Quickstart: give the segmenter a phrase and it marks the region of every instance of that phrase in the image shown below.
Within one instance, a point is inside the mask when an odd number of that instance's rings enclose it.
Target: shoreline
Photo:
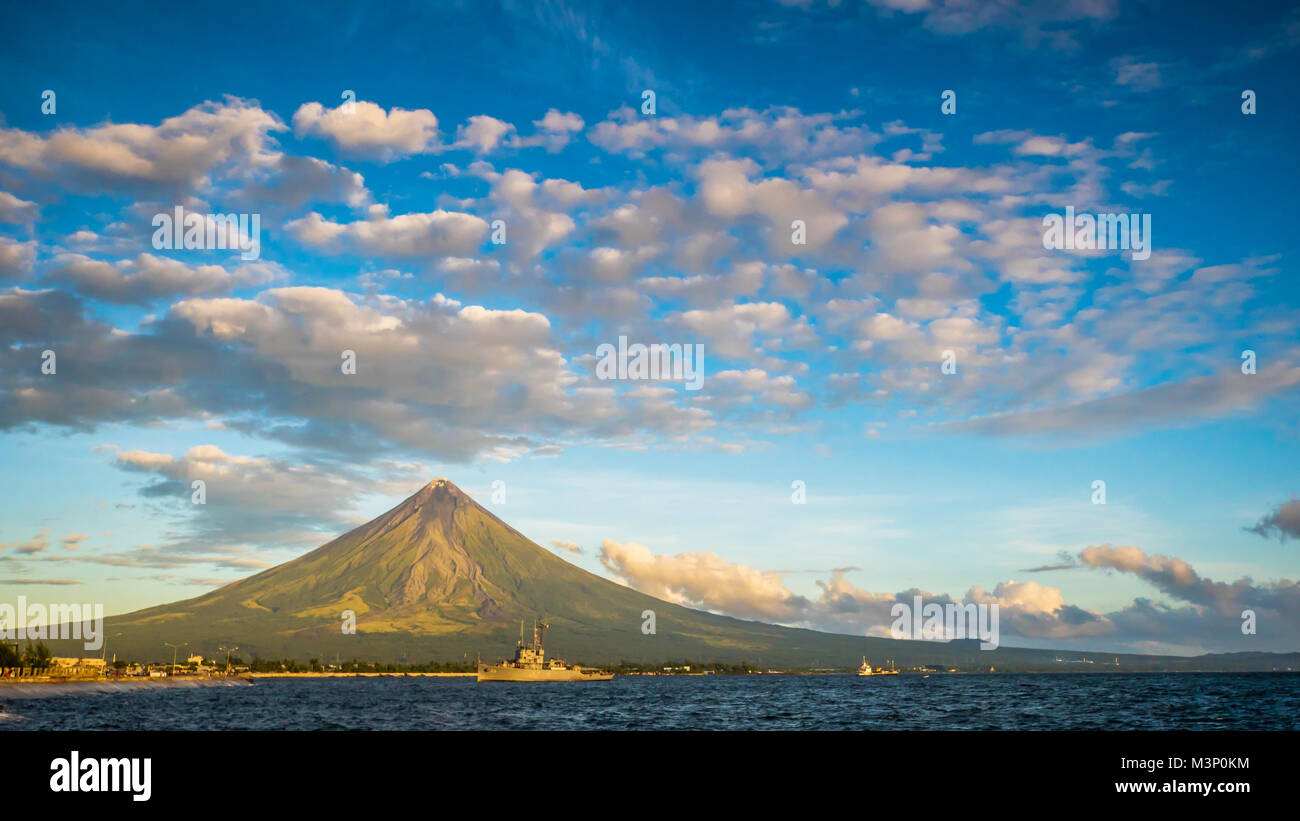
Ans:
[[[337,678],[360,677],[474,677],[476,672],[333,672],[244,672],[228,675],[203,675],[183,674],[159,677],[131,676],[114,677],[96,676],[30,676],[5,678],[0,676],[0,689],[8,685],[90,683],[118,684],[123,683],[168,683],[191,682],[217,682],[239,680],[249,681],[267,678]]]
[[[162,677],[40,677],[0,678],[0,695],[7,689],[15,689],[28,685],[43,687],[54,685],[146,685],[215,684],[237,682],[250,684],[262,679],[390,678],[432,677],[437,678],[476,678],[476,672],[244,672],[228,675],[181,675]],[[1097,675],[1248,675],[1252,674],[1293,675],[1300,671],[1284,670],[1262,671],[1240,670],[1170,671],[1056,670],[1046,671],[962,671],[900,672],[897,678],[913,678],[1023,675],[1046,676]],[[616,678],[665,678],[779,676],[858,676],[854,672],[755,671],[748,673],[641,673],[636,672],[616,674]]]

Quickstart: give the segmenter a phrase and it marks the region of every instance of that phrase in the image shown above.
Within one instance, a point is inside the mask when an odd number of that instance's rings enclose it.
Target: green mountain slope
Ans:
[[[981,653],[976,642],[935,643],[859,637],[780,627],[702,612],[659,600],[577,568],[537,545],[487,511],[448,480],[437,479],[388,512],[305,555],[199,597],[106,619],[107,652],[129,660],[171,660],[171,651],[163,643],[188,644],[186,650],[217,658],[220,645],[238,645],[240,657],[335,659],[409,663],[509,656],[522,618],[549,617],[548,652],[580,663],[685,659],[735,662],[745,660],[768,667],[856,665],[864,654],[876,665],[891,657],[900,666],[922,664],[1059,668],[1053,651],[1007,648]],[[1189,669],[1194,660],[1120,655],[1123,669]],[[642,613],[655,611],[656,634],[642,634]],[[356,613],[356,634],[342,633],[344,610]],[[82,655],[72,642],[51,642],[57,654]],[[1096,654],[1097,668],[1114,661],[1115,656]]]

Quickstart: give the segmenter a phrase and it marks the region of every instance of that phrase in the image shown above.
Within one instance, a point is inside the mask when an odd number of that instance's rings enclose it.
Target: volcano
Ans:
[[[388,512],[305,555],[195,598],[106,619],[109,652],[134,660],[171,658],[163,643],[188,643],[188,650],[216,658],[220,646],[238,645],[240,656],[334,659],[409,663],[509,655],[522,619],[549,618],[552,651],[571,660],[598,663],[684,659],[736,662],[848,664],[863,653],[863,638],[779,627],[707,613],[657,599],[575,567],[531,541],[484,508],[447,479],[436,479]],[[655,612],[655,634],[642,633],[644,611]],[[355,613],[355,635],[343,632],[343,612]]]
[[[195,598],[105,619],[106,653],[131,661],[171,661],[170,643],[212,659],[222,656],[221,647],[238,646],[239,657],[280,658],[409,663],[507,657],[513,649],[521,620],[548,619],[548,652],[576,663],[655,662],[692,659],[703,662],[748,662],[764,667],[856,667],[864,655],[876,664],[892,658],[899,666],[929,665],[1059,670],[1058,651],[1007,647],[982,653],[978,641],[909,641],[828,633],[741,620],[666,602],[582,570],[545,550],[489,512],[447,479],[436,479],[383,515],[300,557]],[[1123,666],[1126,671],[1266,669],[1300,662],[1300,654],[1245,653],[1186,657],[1071,652],[1074,657]],[[56,655],[83,655],[79,641],[50,641]],[[655,633],[642,632],[644,611],[655,613]],[[344,611],[355,614],[355,633],[344,633]]]

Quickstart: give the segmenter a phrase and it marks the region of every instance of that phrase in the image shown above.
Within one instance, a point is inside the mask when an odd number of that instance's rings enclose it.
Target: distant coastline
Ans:
[[[254,684],[257,680],[272,679],[400,678],[475,678],[475,672],[343,672],[337,671],[315,672],[243,672],[226,675],[182,674],[158,677],[122,676],[27,676],[19,678],[0,678],[0,695],[28,686],[40,689],[67,686],[90,688],[85,685],[106,685],[109,689],[233,683]],[[908,671],[901,673],[901,678],[961,676],[965,677],[1018,675],[1051,677],[1079,675],[1107,676],[1122,675],[1158,676],[1165,675],[1294,675],[1300,672],[1296,670],[1259,671],[1255,670],[1166,670],[1063,669],[1059,670],[1008,670],[1004,671],[966,670]],[[856,676],[851,670],[752,670],[743,672],[628,672],[617,674],[618,678],[676,677],[821,676]]]

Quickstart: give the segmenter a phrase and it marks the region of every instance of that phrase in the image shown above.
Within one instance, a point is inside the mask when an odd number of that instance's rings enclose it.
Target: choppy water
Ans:
[[[822,676],[621,677],[607,683],[479,684],[469,678],[382,678],[276,679],[203,685],[89,685],[17,690],[0,688],[0,730],[91,729],[230,730],[300,729],[457,730],[505,729],[610,730],[633,729],[689,730],[767,729],[794,730],[891,729],[907,730],[1206,729],[1243,730],[1300,730],[1300,675],[1270,674],[1029,675],[1003,674],[876,677]]]

